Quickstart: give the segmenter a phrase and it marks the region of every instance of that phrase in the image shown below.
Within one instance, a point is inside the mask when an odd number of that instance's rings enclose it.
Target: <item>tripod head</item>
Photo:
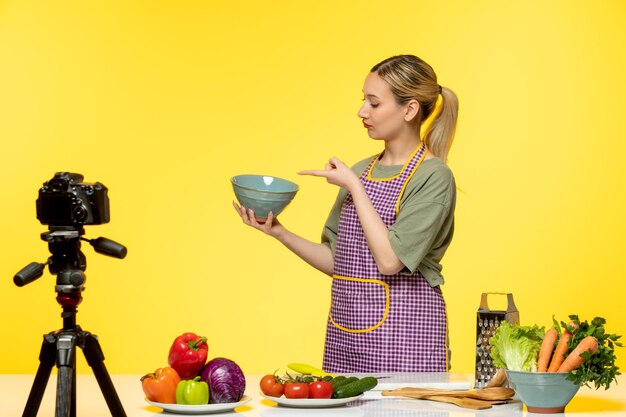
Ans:
[[[120,244],[104,237],[90,240],[83,237],[84,233],[84,228],[53,226],[50,230],[41,234],[41,239],[47,242],[51,255],[45,263],[32,262],[17,273],[14,277],[14,282],[17,286],[21,287],[41,277],[46,266],[48,266],[51,274],[58,276],[55,288],[56,292],[67,294],[80,292],[84,290],[86,263],[86,258],[81,249],[81,241],[88,241],[94,248],[96,252],[123,260],[127,253],[127,248]]]

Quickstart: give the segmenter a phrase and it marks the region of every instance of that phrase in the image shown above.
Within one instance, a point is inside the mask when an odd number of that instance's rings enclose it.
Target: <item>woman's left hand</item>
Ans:
[[[359,186],[361,184],[358,178],[351,168],[346,165],[336,157],[331,157],[324,170],[304,170],[297,173],[300,175],[308,175],[326,178],[328,183],[339,186],[351,192],[353,191],[355,186]]]

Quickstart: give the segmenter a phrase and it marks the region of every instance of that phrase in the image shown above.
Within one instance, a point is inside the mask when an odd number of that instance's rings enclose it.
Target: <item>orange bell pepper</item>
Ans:
[[[176,389],[180,379],[178,373],[171,367],[157,368],[154,373],[148,373],[141,378],[142,386],[144,392],[148,400],[160,403],[171,404],[176,404]]]

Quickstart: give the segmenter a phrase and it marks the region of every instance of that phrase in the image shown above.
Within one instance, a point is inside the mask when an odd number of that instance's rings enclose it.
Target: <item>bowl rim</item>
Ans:
[[[276,194],[288,194],[296,192],[300,189],[299,185],[292,181],[279,177],[273,175],[253,174],[239,174],[231,177],[231,184],[235,185],[238,187],[249,190],[266,192]],[[235,182],[235,178],[244,176],[255,177],[269,177],[281,180],[286,182],[295,186],[295,190],[291,191],[283,191],[263,190],[259,190],[259,189],[243,185]]]
[[[580,387],[584,385],[584,383],[579,384],[575,384],[571,381],[567,379],[569,372],[544,372],[522,371],[513,371],[505,369],[507,376],[512,383],[509,374],[513,373],[513,379],[518,375],[535,375],[543,377],[551,378],[555,378],[559,381],[563,380],[569,382],[571,385]]]
[[[526,371],[515,371],[507,369],[505,369],[506,372],[510,372],[520,374],[528,374],[547,375],[547,374],[554,375],[566,375],[570,373],[568,372],[546,372]]]

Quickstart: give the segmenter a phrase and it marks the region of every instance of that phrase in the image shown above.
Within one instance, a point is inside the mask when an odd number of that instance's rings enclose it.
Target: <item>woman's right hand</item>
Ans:
[[[327,275],[332,276],[334,262],[333,255],[329,247],[320,243],[315,243],[291,232],[282,226],[278,220],[274,218],[273,213],[269,213],[265,223],[259,223],[256,219],[253,210],[240,206],[233,201],[233,206],[241,218],[244,223],[269,235],[275,238],[302,259],[314,267]]]
[[[248,209],[247,212],[245,207],[239,205],[233,201],[233,205],[236,211],[240,216],[244,223],[271,236],[277,238],[285,230],[278,220],[274,218],[272,212],[269,213],[265,222],[261,223],[257,220],[252,209]]]

